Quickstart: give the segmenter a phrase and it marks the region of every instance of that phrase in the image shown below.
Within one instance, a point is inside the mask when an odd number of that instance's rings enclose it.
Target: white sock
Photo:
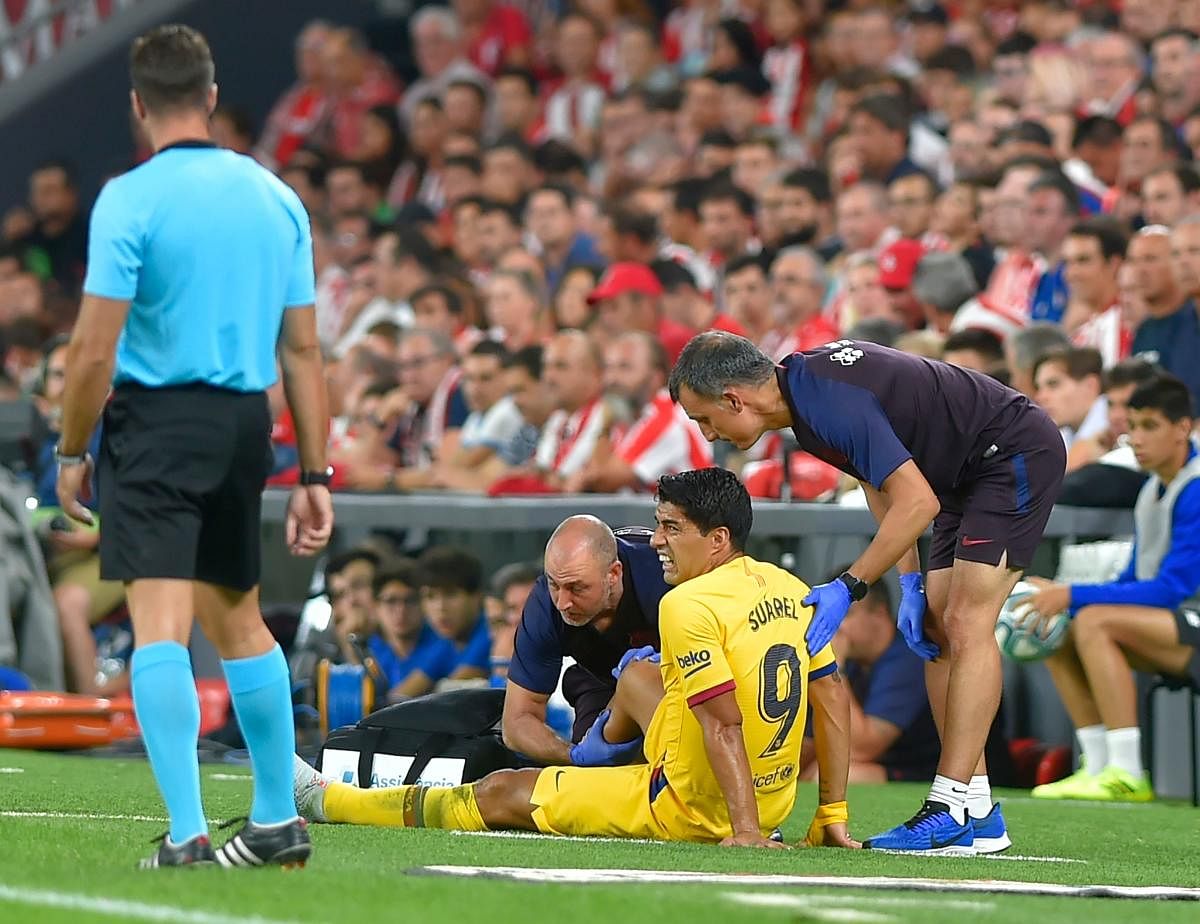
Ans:
[[[988,775],[973,775],[968,784],[966,804],[970,817],[980,819],[984,818],[992,811],[993,803]]]
[[[1108,730],[1105,736],[1108,755],[1108,764],[1125,771],[1140,779],[1144,776],[1141,747],[1141,734],[1138,726]]]
[[[1109,763],[1109,750],[1106,736],[1107,730],[1103,724],[1078,728],[1076,734],[1085,768],[1091,776],[1098,775]]]
[[[930,801],[945,804],[955,822],[961,825],[965,824],[967,811],[966,806],[968,794],[968,784],[940,775],[935,775],[928,798]]]

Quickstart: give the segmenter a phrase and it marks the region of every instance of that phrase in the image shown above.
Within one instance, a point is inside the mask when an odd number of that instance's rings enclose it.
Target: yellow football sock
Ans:
[[[392,827],[420,827],[470,831],[488,830],[480,812],[472,784],[449,788],[435,788],[413,785],[379,789],[362,789],[345,783],[330,783],[324,797],[324,815],[329,822]]]

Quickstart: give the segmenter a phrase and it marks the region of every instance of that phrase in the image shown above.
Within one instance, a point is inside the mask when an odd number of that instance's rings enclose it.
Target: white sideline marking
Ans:
[[[819,897],[798,896],[780,893],[734,893],[723,893],[724,898],[738,904],[759,908],[771,908],[804,911],[801,919],[853,924],[885,924],[898,920],[894,915],[872,911],[865,911],[850,907],[840,908],[832,907],[833,903],[820,902]]]
[[[664,870],[539,868],[433,865],[416,868],[411,872],[472,878],[494,878],[525,882],[571,884],[642,884],[647,883],[728,885],[742,887],[759,885],[916,891],[921,892],[992,894],[1015,894],[1094,898],[1150,899],[1200,901],[1200,888],[1161,886],[1141,887],[1101,884],[1075,886],[1062,884],[1000,880],[959,880],[928,878],[872,876],[865,877],[777,874],[753,874],[741,875],[701,872]]]
[[[931,908],[989,913],[997,908],[994,902],[959,899],[929,898],[902,896],[885,896],[799,895],[791,893],[753,892],[724,892],[723,896],[739,903],[795,908],[815,906],[853,906],[858,905],[899,908]]]
[[[25,772],[25,768],[13,767],[0,767],[0,774],[20,774]]]
[[[254,781],[252,775],[246,774],[211,773],[208,778],[215,781],[248,782]]]
[[[171,906],[108,898],[84,894],[13,887],[0,885],[0,900],[24,905],[57,908],[92,913],[116,918],[179,924],[287,924],[292,922],[238,914],[225,915],[187,909]]]
[[[450,835],[463,836],[553,841],[558,842],[577,842],[593,844],[600,843],[661,845],[666,842],[649,839],[611,838],[591,836],[576,836],[556,835],[523,831],[467,831],[451,830]],[[1068,858],[998,854],[978,855],[977,859],[1009,861],[1025,861],[1055,863],[1088,863],[1086,860]],[[926,856],[922,854],[899,851],[877,850],[876,853],[882,853],[917,856]],[[945,857],[932,857],[932,859],[945,859]]]
[[[880,849],[876,848],[870,852],[874,853],[942,861],[948,857],[997,861],[1011,861],[1057,863],[1077,863],[1086,864],[1088,861],[1082,859],[1057,857],[1014,855],[1000,853],[986,854],[969,853],[957,854],[940,854],[894,849]]]
[[[60,819],[128,821],[168,823],[169,819],[165,816],[155,816],[124,814],[113,814],[70,812],[38,811],[14,811],[4,810],[0,812],[0,817],[19,818],[43,818]],[[207,819],[208,823],[214,825],[223,823],[226,819]]]

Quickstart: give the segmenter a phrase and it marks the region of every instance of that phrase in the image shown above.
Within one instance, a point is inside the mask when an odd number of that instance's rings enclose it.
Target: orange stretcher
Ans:
[[[0,748],[44,749],[49,750],[83,749],[107,745],[140,734],[130,694],[108,698],[40,691],[0,691]],[[201,714],[200,736],[209,735],[228,721],[230,701],[228,689],[222,680],[203,679],[196,682]]]

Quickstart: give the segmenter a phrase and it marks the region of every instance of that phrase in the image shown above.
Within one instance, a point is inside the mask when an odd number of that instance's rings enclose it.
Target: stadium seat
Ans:
[[[1073,770],[1073,752],[1071,746],[1061,745],[1048,749],[1042,756],[1036,769],[1035,780],[1035,785],[1041,785],[1059,780],[1065,777]]]
[[[1189,700],[1187,737],[1190,760],[1190,770],[1192,801],[1193,806],[1200,807],[1200,758],[1197,754],[1197,735],[1196,731],[1197,711],[1197,700],[1200,696],[1200,688],[1193,682],[1188,679],[1162,675],[1158,675],[1152,681],[1147,694],[1147,707],[1148,719],[1145,730],[1146,745],[1149,757],[1148,766],[1152,782],[1154,775],[1156,718],[1155,713],[1157,694],[1161,689],[1174,692],[1187,691]]]

